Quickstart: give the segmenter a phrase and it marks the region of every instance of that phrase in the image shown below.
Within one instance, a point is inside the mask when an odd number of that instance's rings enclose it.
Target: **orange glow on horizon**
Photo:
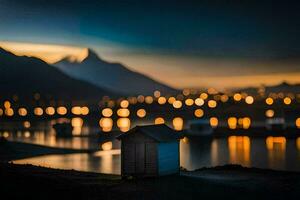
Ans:
[[[88,52],[87,48],[78,47],[61,45],[45,44],[24,43],[20,42],[14,42],[0,41],[0,47],[1,47],[6,50],[9,51],[18,56],[23,56],[36,57],[50,64],[56,63],[57,62],[66,57],[68,57],[69,60],[73,62],[80,62],[84,60],[87,56]]]

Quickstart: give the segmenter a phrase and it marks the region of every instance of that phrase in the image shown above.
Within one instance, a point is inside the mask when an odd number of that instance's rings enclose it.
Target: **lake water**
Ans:
[[[183,138],[180,142],[180,165],[188,170],[192,170],[204,167],[208,167],[229,164],[239,164],[248,167],[254,167],[294,171],[300,171],[300,136],[296,139],[288,139],[284,137],[269,137],[253,138],[246,136],[229,136],[221,138]],[[99,172],[104,173],[120,174],[120,141],[113,140],[100,143],[95,137],[74,137],[69,139],[57,138],[52,131],[27,131],[23,132],[19,131],[13,133],[8,131],[0,133],[12,141],[18,141],[43,145],[48,146],[64,148],[85,149],[98,149],[98,152],[91,154],[50,155],[31,158],[15,161],[15,163],[28,163],[36,165],[65,169],[73,169],[83,171]]]

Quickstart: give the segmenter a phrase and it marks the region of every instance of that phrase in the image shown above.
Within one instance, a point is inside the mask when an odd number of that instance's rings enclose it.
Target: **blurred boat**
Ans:
[[[187,132],[187,135],[196,136],[209,136],[213,134],[213,129],[210,124],[209,120],[205,119],[200,119],[196,120],[192,120],[188,122],[188,126],[189,128]]]
[[[71,124],[72,123],[63,122],[65,123],[57,123],[53,125],[54,130],[55,128],[56,136],[61,137],[72,137],[72,134],[73,128]]]
[[[266,124],[265,125],[267,130],[270,131],[284,131],[286,128],[286,123],[284,118],[271,118],[266,120]]]

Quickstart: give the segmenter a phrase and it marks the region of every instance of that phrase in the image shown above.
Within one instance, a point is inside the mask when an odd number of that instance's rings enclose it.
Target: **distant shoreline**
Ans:
[[[63,148],[51,147],[34,144],[25,143],[19,142],[15,142],[7,141],[4,139],[0,139],[0,162],[6,162],[14,160],[22,159],[39,156],[55,154],[63,154],[84,153],[92,153],[97,151],[99,150],[83,149],[75,149]]]

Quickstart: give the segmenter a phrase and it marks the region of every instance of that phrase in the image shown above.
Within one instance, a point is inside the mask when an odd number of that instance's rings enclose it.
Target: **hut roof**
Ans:
[[[160,124],[158,125],[151,125],[137,126],[125,133],[118,136],[117,135],[117,139],[121,139],[137,132],[143,133],[144,134],[150,137],[159,142],[167,142],[177,140],[179,139],[181,134],[176,131],[175,131],[168,126],[164,124]]]

